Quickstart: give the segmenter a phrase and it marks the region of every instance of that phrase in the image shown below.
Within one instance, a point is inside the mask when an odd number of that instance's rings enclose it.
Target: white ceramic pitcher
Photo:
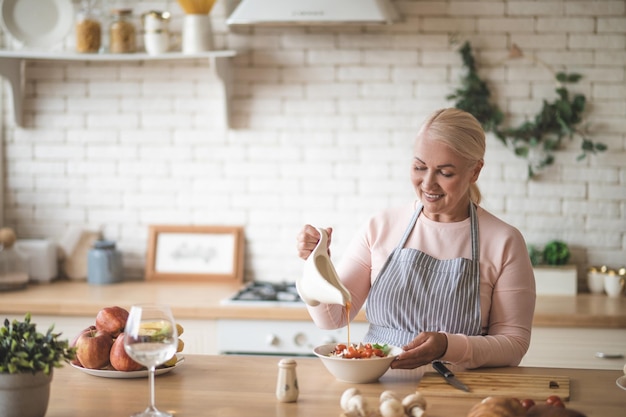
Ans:
[[[320,238],[317,245],[305,262],[304,269],[302,276],[296,279],[296,287],[299,294],[305,303],[312,306],[318,305],[321,303],[346,305],[347,302],[351,301],[351,294],[341,282],[328,255],[328,235],[324,229],[316,228],[320,234]]]

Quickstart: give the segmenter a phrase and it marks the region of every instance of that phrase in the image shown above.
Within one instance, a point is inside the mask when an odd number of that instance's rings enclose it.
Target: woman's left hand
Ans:
[[[404,352],[397,356],[395,360],[391,363],[391,368],[398,369],[413,369],[430,363],[434,360],[441,358],[445,353],[447,349],[447,338],[444,333],[434,332],[422,332],[414,339],[409,343],[403,347]]]

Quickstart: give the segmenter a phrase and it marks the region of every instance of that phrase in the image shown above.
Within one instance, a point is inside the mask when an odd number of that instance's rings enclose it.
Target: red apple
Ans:
[[[119,371],[134,371],[141,370],[143,366],[132,359],[126,352],[124,348],[124,341],[125,333],[120,333],[113,344],[110,351],[110,362],[113,367],[114,368]]]
[[[115,338],[124,330],[129,313],[126,309],[116,306],[106,307],[99,311],[96,317],[96,323],[95,323],[97,330],[108,333]]]
[[[74,339],[70,345],[71,349],[72,348],[76,347],[77,342],[81,335],[88,332],[97,330],[95,329],[97,328],[93,325],[92,325],[87,328],[81,331]],[[71,360],[71,363],[78,366],[82,366],[79,359],[78,360],[78,356],[75,357],[75,358]]]
[[[76,354],[77,358],[83,367],[90,369],[101,369],[108,365],[110,352],[113,342],[113,337],[108,333],[95,330],[87,330],[79,336],[76,342]]]

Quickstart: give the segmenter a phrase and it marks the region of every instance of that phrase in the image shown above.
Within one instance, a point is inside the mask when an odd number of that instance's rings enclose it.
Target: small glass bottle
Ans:
[[[101,22],[97,15],[95,8],[95,0],[82,0],[80,9],[77,14],[75,27],[76,43],[76,51],[80,53],[96,53],[100,50],[101,44]]]
[[[296,372],[296,361],[293,359],[281,359],[278,365],[279,369],[278,374],[276,390],[276,397],[281,402],[296,402],[299,395],[299,390]]]
[[[132,20],[132,9],[116,9],[112,11],[112,19],[109,30],[109,49],[111,53],[132,53],[136,51],[136,32],[135,25]]]

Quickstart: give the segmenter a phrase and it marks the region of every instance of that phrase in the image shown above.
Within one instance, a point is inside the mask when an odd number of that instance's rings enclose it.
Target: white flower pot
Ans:
[[[42,371],[35,374],[29,373],[20,373],[16,374],[0,373],[0,416],[5,417],[44,417],[46,413],[48,405],[50,393],[50,385],[52,378],[52,373],[46,376]]]
[[[561,266],[538,266],[533,268],[535,277],[536,291],[536,295],[576,295],[578,291],[577,284],[577,269],[575,265],[563,265]]]

